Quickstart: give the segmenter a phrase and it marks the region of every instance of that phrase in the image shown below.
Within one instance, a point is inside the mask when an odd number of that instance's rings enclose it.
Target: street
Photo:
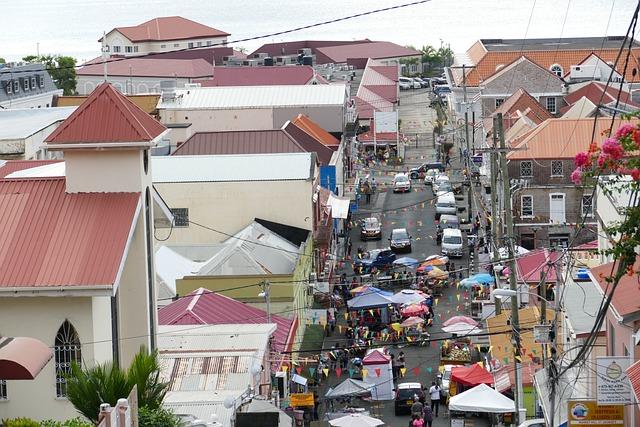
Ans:
[[[406,228],[412,238],[412,252],[405,255],[421,260],[431,255],[440,254],[440,247],[436,242],[436,231],[434,222],[435,208],[434,196],[430,185],[426,185],[420,180],[413,180],[411,193],[394,193],[390,185],[394,174],[419,165],[434,158],[435,152],[431,137],[424,138],[416,144],[410,144],[407,148],[405,165],[396,168],[372,167],[369,171],[371,177],[375,178],[379,190],[372,198],[370,204],[361,204],[354,218],[355,221],[371,216],[377,217],[381,221],[382,239],[377,241],[360,241],[360,228],[355,225],[351,231],[351,237],[353,244],[352,254],[356,254],[356,250],[359,246],[366,251],[390,246],[388,239],[393,228]],[[418,382],[428,388],[437,377],[440,358],[439,341],[435,341],[426,346],[406,346],[402,348],[393,348],[389,350],[397,356],[400,351],[404,351],[406,360],[406,375],[397,382]],[[428,107],[428,97],[425,90],[403,92],[399,118],[410,127],[413,134],[426,135],[432,132],[431,121],[435,116],[435,112]],[[442,322],[462,311],[463,302],[458,299],[455,288],[444,288],[443,295],[435,300],[434,311],[435,315],[434,324],[428,329],[432,339],[438,339],[450,335],[441,331]],[[407,415],[395,416],[393,401],[386,401],[370,408],[371,414],[384,420],[387,425],[394,427],[405,427],[411,418]],[[439,415],[433,422],[434,426],[450,425],[446,406],[441,405]],[[345,337],[337,333],[325,340],[324,348],[330,348],[336,343],[345,346]],[[457,269],[467,267],[468,256],[465,252],[463,258],[451,258]],[[331,374],[324,382],[324,387],[333,386],[345,379],[344,374],[340,379]],[[466,207],[466,197],[456,201],[459,207]],[[452,177],[458,175],[459,171],[447,171]],[[348,268],[344,271],[350,276],[354,273]],[[454,163],[454,169],[460,169],[459,164]],[[399,287],[393,291],[398,291],[403,287]]]

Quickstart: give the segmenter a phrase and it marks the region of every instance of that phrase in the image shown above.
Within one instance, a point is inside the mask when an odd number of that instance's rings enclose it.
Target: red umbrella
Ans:
[[[443,326],[448,326],[459,323],[464,323],[473,326],[477,326],[478,322],[471,318],[466,316],[453,316],[453,317],[449,319],[443,323]]]
[[[421,314],[426,313],[428,310],[427,306],[426,306],[422,304],[411,304],[401,309],[401,314],[404,316],[417,316]]]

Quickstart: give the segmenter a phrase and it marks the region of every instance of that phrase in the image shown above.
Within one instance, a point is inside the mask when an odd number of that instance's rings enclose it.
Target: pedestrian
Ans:
[[[411,407],[411,412],[413,415],[417,415],[422,416],[423,408],[423,404],[419,399],[418,395],[414,395],[414,402]]]
[[[430,399],[431,401],[431,409],[432,411],[435,415],[435,417],[438,417],[439,409],[439,405],[440,401],[441,393],[439,385],[438,386],[434,380],[429,390]]]
[[[399,371],[405,367],[405,355],[403,351],[400,351],[397,358],[397,363]]]
[[[424,427],[424,421],[421,415],[415,414],[413,416],[412,427]]]
[[[431,409],[428,405],[424,405],[423,414],[423,419],[427,427],[432,427],[433,417],[433,413]]]

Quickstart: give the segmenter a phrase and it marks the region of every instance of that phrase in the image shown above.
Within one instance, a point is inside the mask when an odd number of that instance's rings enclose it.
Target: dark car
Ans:
[[[406,229],[402,228],[397,229],[393,229],[391,235],[390,239],[390,244],[391,250],[397,253],[400,252],[411,252],[411,237],[408,233]]]
[[[413,179],[417,179],[422,176],[430,169],[436,169],[442,172],[445,169],[443,164],[441,162],[437,162],[429,162],[425,163],[418,167],[410,169],[410,177]]]
[[[375,249],[365,253],[364,257],[355,261],[354,268],[354,272],[360,272],[364,274],[369,273],[373,267],[379,270],[384,270],[391,267],[396,259],[396,254],[389,248],[384,249]]]
[[[402,383],[397,385],[394,403],[395,415],[406,414],[410,414],[413,403],[415,403],[416,399],[424,396],[424,392],[420,383]]]
[[[373,217],[369,217],[371,218],[366,218],[362,221],[360,237],[361,237],[361,240],[365,240],[372,239],[380,240],[382,236],[381,231],[381,227],[380,223],[377,218]]]

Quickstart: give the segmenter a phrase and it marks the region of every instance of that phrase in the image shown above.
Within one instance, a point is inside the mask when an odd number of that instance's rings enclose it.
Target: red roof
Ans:
[[[451,380],[465,386],[473,387],[480,384],[493,385],[493,376],[488,371],[477,364],[474,364],[470,366],[453,367],[451,373]]]
[[[230,34],[179,16],[155,18],[135,26],[125,27],[115,27],[114,30],[119,32],[133,42],[156,41],[163,41],[228,36]]]
[[[340,145],[340,141],[313,121],[308,117],[302,114],[298,114],[296,118],[291,121],[294,125],[301,129],[323,145],[335,148]]]
[[[627,375],[632,386],[633,391],[636,398],[636,400],[640,399],[640,360],[635,362],[628,368],[626,370]]]
[[[334,152],[337,146],[333,145],[325,145],[323,141],[317,137],[312,133],[308,132],[306,128],[298,125],[292,122],[287,122],[283,128],[283,131],[307,152],[311,152],[316,153],[317,158],[321,165],[329,165]]]
[[[323,47],[316,49],[316,59],[318,64],[331,63],[346,63],[347,59],[360,58],[367,58],[378,59],[402,57],[415,56],[420,56],[423,54],[416,50],[404,47],[391,42],[374,42],[336,46]]]
[[[4,178],[14,172],[20,171],[37,167],[61,162],[63,160],[9,160],[0,166],[0,178]]]
[[[248,131],[204,132],[197,133],[193,135],[186,141],[178,147],[172,155],[176,156],[185,155],[214,155],[237,154],[280,153],[307,152],[295,140],[282,130]]]
[[[620,102],[634,107],[640,107],[640,105],[632,101],[631,93],[619,90],[619,85],[611,85],[607,87],[605,92],[605,84],[600,82],[590,82],[564,97],[565,102],[570,106],[572,105],[583,97],[585,97],[596,105],[606,105],[616,101],[620,95]]]
[[[213,73],[213,68],[211,63],[202,58],[190,59],[179,59],[159,58],[154,56],[143,58],[112,59],[108,61],[107,68],[108,75],[112,76],[170,78],[186,78],[193,79],[210,77]],[[76,74],[80,76],[102,76],[104,72],[104,68],[103,63],[98,61],[92,64],[83,66],[77,70]]]
[[[265,311],[203,288],[199,288],[188,295],[158,310],[158,324],[163,325],[199,325],[238,324],[262,324],[267,323],[267,315]],[[276,351],[289,350],[292,344],[294,320],[273,314],[270,320],[278,326],[274,335]]]
[[[44,141],[49,144],[101,143],[122,142],[134,143],[151,141],[164,132],[166,128],[159,122],[153,118],[116,90],[111,84],[103,83],[97,87],[85,101]]]
[[[632,276],[626,274],[622,276],[613,295],[611,304],[618,314],[622,317],[640,312],[640,294],[639,277],[635,272]],[[618,263],[612,262],[589,269],[593,277],[602,290],[605,295],[610,295],[612,284],[607,283],[606,278],[615,275]],[[640,256],[637,256],[633,269],[636,272],[640,270]]]
[[[345,45],[365,43],[370,43],[371,41],[367,39],[362,40],[338,41],[314,40],[306,40],[272,43],[264,44],[253,52],[251,56],[257,53],[267,53],[269,56],[274,57],[286,55],[297,55],[299,50],[305,48],[311,49],[313,55],[315,54],[315,50],[321,47]]]
[[[305,85],[310,83],[313,79],[315,74],[313,68],[309,66],[279,66],[275,67],[267,66],[261,67],[218,67],[213,70],[211,79],[201,80],[197,80],[196,83],[200,83],[203,87],[222,86],[254,86],[277,85]],[[319,83],[324,84],[326,80],[317,79]]]
[[[518,112],[525,116],[537,125],[548,119],[553,118],[553,115],[547,110],[534,98],[524,89],[520,88],[504,101],[490,116],[495,117],[499,113],[503,113],[503,127],[506,132],[520,117]],[[492,131],[493,127],[493,122],[492,118],[485,118],[485,127],[488,131]]]
[[[546,271],[545,283],[556,283],[556,275],[554,267],[549,268],[545,265],[549,262],[554,263],[558,256],[558,252],[551,252],[547,248],[530,252],[517,258],[516,263],[518,278],[519,281],[527,283],[534,283],[538,284]]]
[[[365,365],[388,364],[391,360],[389,355],[385,354],[379,349],[374,349],[368,354],[363,358],[362,363]]]
[[[3,238],[3,243],[0,247],[0,287],[51,288],[80,286],[84,287],[97,286],[109,287],[114,284],[124,256],[130,232],[138,207],[140,193],[65,193],[65,178],[48,178],[44,179],[0,179],[0,234]]]

